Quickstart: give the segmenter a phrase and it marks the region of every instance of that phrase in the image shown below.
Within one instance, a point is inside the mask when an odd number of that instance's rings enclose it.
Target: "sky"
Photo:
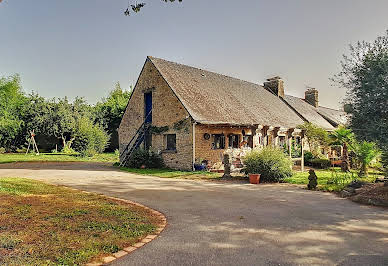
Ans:
[[[135,84],[145,60],[148,55],[201,68],[256,83],[261,84],[268,78],[276,75],[282,77],[285,82],[286,94],[302,97],[307,87],[313,87],[319,90],[319,104],[338,109],[346,91],[329,80],[340,71],[340,61],[343,54],[348,52],[349,45],[359,40],[371,41],[388,30],[388,0],[324,0],[246,0],[242,1],[220,0],[185,0],[181,3],[166,3],[160,0],[143,0],[147,4],[140,13],[126,17],[123,13],[129,1],[119,0],[68,0],[64,1],[42,0],[3,0],[0,4],[0,76],[8,76],[18,72],[21,76],[23,88],[26,93],[34,91],[45,97],[83,97],[93,104],[107,95],[117,81],[126,89]]]

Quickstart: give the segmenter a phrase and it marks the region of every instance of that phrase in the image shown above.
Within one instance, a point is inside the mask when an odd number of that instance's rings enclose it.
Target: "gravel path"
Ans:
[[[27,177],[135,201],[163,212],[167,216],[168,226],[160,237],[130,255],[116,261],[113,265],[339,265],[388,265],[388,209],[369,206],[362,206],[329,193],[307,191],[295,186],[287,185],[258,185],[166,179],[131,174],[120,171],[106,164],[98,163],[16,163],[0,165],[0,176],[15,177]]]

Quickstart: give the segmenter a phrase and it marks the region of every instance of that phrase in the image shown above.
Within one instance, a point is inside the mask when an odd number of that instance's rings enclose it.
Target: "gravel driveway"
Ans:
[[[259,185],[166,179],[138,175],[122,172],[106,164],[94,163],[17,163],[0,165],[0,176],[33,178],[117,197],[133,200],[163,212],[167,216],[168,226],[160,237],[130,255],[116,261],[113,265],[337,265],[388,265],[388,209],[369,206],[362,206],[329,193],[313,192],[289,185]]]

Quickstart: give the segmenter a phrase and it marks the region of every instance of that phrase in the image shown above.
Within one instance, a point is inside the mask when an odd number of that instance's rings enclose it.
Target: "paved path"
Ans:
[[[147,205],[164,213],[168,221],[168,226],[160,237],[128,256],[116,261],[113,265],[315,265],[388,265],[388,209],[366,206],[362,206],[329,193],[313,192],[289,185],[258,185],[165,179],[135,175],[119,171],[107,165],[92,163],[19,163],[15,164],[0,165],[0,176],[28,177],[131,200]]]

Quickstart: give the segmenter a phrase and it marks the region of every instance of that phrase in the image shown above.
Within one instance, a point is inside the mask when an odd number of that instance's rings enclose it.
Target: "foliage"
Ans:
[[[22,108],[25,103],[25,97],[22,91],[20,83],[20,77],[17,75],[15,75],[7,78],[0,78],[0,147],[4,147],[7,152],[15,151],[19,144],[25,142],[25,139],[21,140],[17,138],[20,133],[25,122],[21,118]]]
[[[107,131],[110,136],[110,143],[106,150],[113,151],[118,148],[118,131],[117,131],[124,113],[130,97],[132,93],[132,90],[126,91],[122,89],[118,82],[115,87],[109,94],[108,98],[103,98],[102,101],[97,103],[94,110],[95,122],[101,124],[103,128]]]
[[[337,145],[342,146],[343,151],[342,164],[341,169],[344,171],[349,171],[350,167],[349,156],[349,151],[348,147],[352,147],[353,143],[354,143],[355,139],[354,135],[351,129],[348,129],[343,126],[341,126],[335,130],[331,133],[330,132],[329,138],[331,141],[331,145]]]
[[[368,174],[367,169],[371,162],[379,155],[379,151],[377,148],[376,144],[372,142],[363,141],[359,143],[357,143],[353,146],[353,150],[360,165],[360,170],[359,175],[364,176]]]
[[[82,117],[77,120],[76,125],[74,136],[74,145],[73,143],[74,150],[80,153],[84,156],[92,156],[98,153],[103,153],[109,141],[109,137],[107,133],[103,130],[101,126],[97,124],[93,124],[93,123],[88,117]]]
[[[163,168],[164,166],[163,158],[158,154],[152,151],[149,151],[141,149],[138,149],[133,152],[128,161],[127,166],[130,168],[140,168],[144,167],[150,169]]]
[[[347,128],[343,126],[339,126],[338,128],[329,134],[330,144],[331,145],[337,145],[342,146],[345,144],[351,145],[354,141],[355,136],[354,135],[351,129],[347,129]]]
[[[92,193],[86,193],[60,186],[56,186],[33,180],[18,178],[0,178],[0,195],[2,199],[2,218],[0,222],[1,233],[0,238],[0,265],[84,265],[107,254],[115,252],[138,241],[154,231],[160,221],[155,216],[141,208],[120,202]]]
[[[258,174],[262,174],[260,179],[264,182],[276,182],[292,175],[292,169],[291,171],[292,163],[288,156],[279,148],[268,147],[264,147],[261,151],[253,150],[245,156],[243,161],[244,165],[244,171],[247,173]]]
[[[305,165],[310,165],[312,160],[314,159],[314,155],[311,152],[307,151],[304,154],[304,161]]]
[[[102,147],[106,146],[108,136],[104,131],[103,127],[109,132],[115,134],[116,147],[118,143],[117,129],[129,98],[131,92],[123,92],[118,84],[116,89],[110,93],[110,96],[95,106],[91,106],[82,98],[77,97],[74,101],[70,102],[66,97],[57,99],[46,99],[33,92],[26,96],[21,89],[19,75],[14,76],[0,79],[0,148],[4,149],[8,152],[23,148],[26,144],[29,137],[30,131],[34,131],[36,135],[35,139],[39,148],[48,151],[54,149],[61,150],[67,153],[81,152],[86,155],[92,155],[97,152],[102,152]],[[74,143],[77,147],[72,147]],[[59,148],[57,147],[60,142]]]
[[[330,160],[325,158],[315,158],[311,160],[311,164],[312,166],[317,168],[324,169],[329,168],[331,164]]]
[[[298,126],[298,128],[303,130],[305,133],[310,150],[314,156],[318,157],[321,153],[319,148],[322,147],[326,148],[327,147],[329,142],[328,133],[324,129],[313,124],[308,122],[306,122],[303,124]]]
[[[381,161],[384,173],[385,176],[388,177],[388,150],[386,150],[382,153],[381,157]]]
[[[350,53],[343,56],[343,60],[341,61],[342,71],[334,77],[334,81],[341,86],[347,89],[347,98],[345,102],[347,111],[351,114],[350,119],[350,127],[356,134],[358,139],[362,141],[372,141],[377,143],[382,149],[388,147],[388,139],[386,135],[388,131],[388,110],[387,106],[388,98],[388,30],[385,35],[377,37],[373,42],[362,41],[350,46]]]
[[[142,8],[147,4],[143,2],[140,3],[136,2],[134,4],[130,4],[128,1],[128,6],[126,10],[124,11],[124,15],[126,16],[130,16],[131,12],[136,13],[140,12]],[[161,0],[164,2],[175,2],[175,0]],[[178,0],[178,2],[182,2],[182,0]],[[131,10],[133,11],[130,11]]]

